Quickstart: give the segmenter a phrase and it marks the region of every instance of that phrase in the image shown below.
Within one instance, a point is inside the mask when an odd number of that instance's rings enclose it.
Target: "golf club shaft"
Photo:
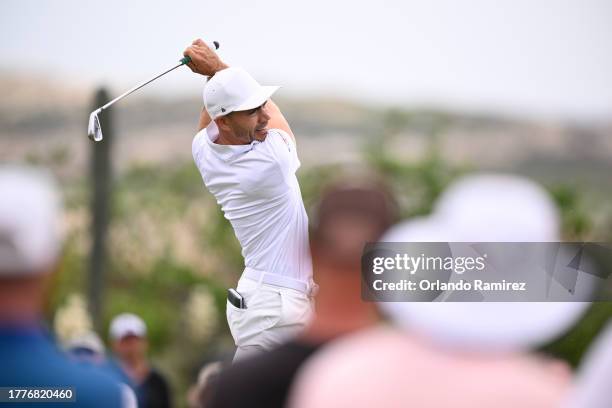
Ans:
[[[183,61],[175,66],[161,73],[150,79],[135,86],[127,91],[121,95],[117,97],[101,107],[101,111],[102,110],[106,109],[118,101],[148,84],[153,81],[164,75],[185,64]]]
[[[187,64],[192,61],[189,57],[185,57],[179,61],[180,63],[148,80],[145,81],[135,86],[119,96],[104,105],[100,108],[100,112],[106,109],[112,105],[116,102],[127,96],[155,80],[166,74],[183,65]],[[219,44],[216,40],[211,43],[207,44],[211,49],[216,50],[219,48]]]

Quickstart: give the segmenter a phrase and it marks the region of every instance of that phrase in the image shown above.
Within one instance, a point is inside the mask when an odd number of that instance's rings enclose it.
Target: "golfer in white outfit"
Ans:
[[[215,197],[225,216],[229,220],[240,243],[245,263],[245,267],[236,289],[244,299],[246,308],[239,307],[227,301],[228,324],[237,347],[234,361],[247,355],[269,349],[285,341],[305,326],[313,312],[311,299],[314,289],[308,239],[308,220],[295,174],[300,165],[294,137],[287,122],[278,108],[269,98],[279,88],[275,86],[261,86],[244,70],[227,66],[199,39],[184,51],[193,60],[189,65],[192,71],[211,77],[204,87],[204,109],[200,118],[199,131],[194,138],[192,149],[194,159],[206,187]]]

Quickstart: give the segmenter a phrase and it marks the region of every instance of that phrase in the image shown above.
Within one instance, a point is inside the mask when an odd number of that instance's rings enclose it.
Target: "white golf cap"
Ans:
[[[91,331],[87,331],[68,340],[66,345],[66,349],[70,350],[79,349],[85,349],[97,354],[103,355],[105,351],[105,348],[103,343],[100,338],[95,332]]]
[[[410,242],[519,242],[558,241],[559,215],[548,194],[538,185],[526,179],[510,175],[486,174],[468,176],[451,185],[440,197],[431,216],[401,223],[390,229],[381,241]],[[396,323],[407,330],[423,334],[435,341],[449,346],[486,351],[522,349],[544,344],[560,335],[577,321],[590,304],[579,302],[429,302],[380,302],[379,307]]]
[[[235,111],[242,111],[252,109],[261,105],[270,98],[273,93],[281,87],[277,86],[262,86],[247,72],[243,69],[235,67],[230,67],[216,73],[205,85],[203,96],[205,108],[213,120],[217,118],[228,114]]]
[[[61,247],[62,235],[60,221],[61,209],[61,201],[53,179],[44,171],[28,167],[10,166],[0,166],[0,277],[7,276],[32,275],[49,272],[56,261]]]
[[[129,313],[125,313],[116,316],[112,321],[110,327],[110,335],[112,339],[119,340],[130,335],[140,337],[146,337],[146,331],[147,331],[145,322],[139,316]]]

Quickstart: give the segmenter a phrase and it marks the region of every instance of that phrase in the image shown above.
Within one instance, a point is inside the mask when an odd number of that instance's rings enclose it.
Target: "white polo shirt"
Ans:
[[[253,272],[269,274],[302,282],[308,284],[313,277],[308,238],[308,219],[303,203],[300,188],[295,174],[300,165],[295,144],[287,133],[278,129],[270,129],[264,142],[255,141],[247,145],[222,145],[214,143],[218,136],[218,127],[213,121],[207,128],[200,131],[194,138],[192,146],[193,157],[208,190],[214,195],[224,214],[231,224],[242,249],[245,265],[245,276],[254,277]]]

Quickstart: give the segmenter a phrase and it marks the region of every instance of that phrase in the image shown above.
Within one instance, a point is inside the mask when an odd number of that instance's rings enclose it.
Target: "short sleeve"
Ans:
[[[198,168],[201,168],[200,163],[202,159],[204,146],[206,142],[205,137],[206,139],[206,131],[207,130],[203,129],[195,135],[193,139],[192,146],[192,155],[195,163]]]
[[[272,153],[275,157],[281,168],[282,175],[291,175],[295,173],[301,164],[298,157],[295,143],[291,137],[285,131],[278,129],[271,129],[267,135],[266,142],[269,142]]]

